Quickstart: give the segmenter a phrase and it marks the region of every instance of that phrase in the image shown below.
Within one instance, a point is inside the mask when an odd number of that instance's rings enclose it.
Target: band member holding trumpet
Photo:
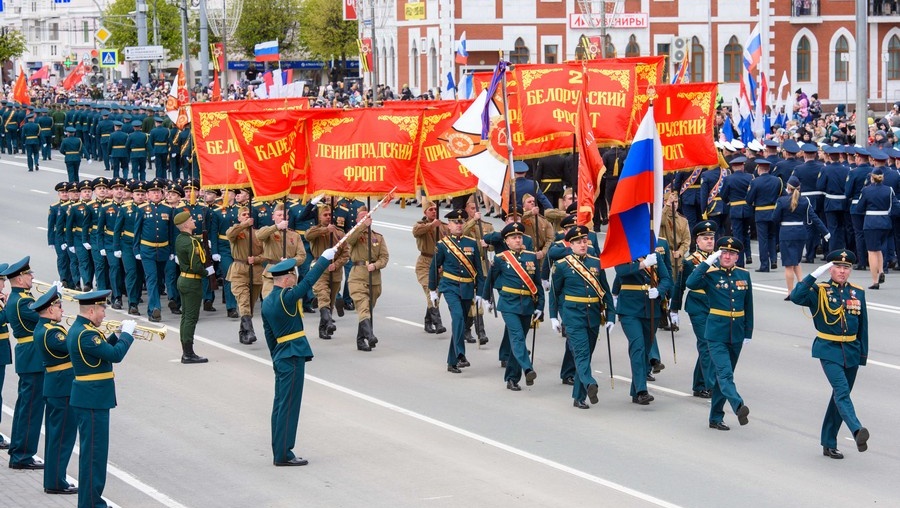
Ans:
[[[1,274],[9,280],[11,289],[7,304],[4,310],[5,316],[17,340],[15,348],[15,371],[19,375],[18,392],[13,418],[9,450],[10,458],[9,467],[13,469],[43,469],[44,465],[33,457],[37,452],[44,407],[43,392],[44,368],[41,356],[34,342],[34,332],[39,316],[28,307],[34,300],[30,292],[32,287],[33,276],[29,265],[30,257],[26,257],[12,264]]]
[[[104,320],[106,309],[106,299],[112,292],[105,290],[80,294],[75,297],[79,303],[79,315],[68,332],[66,342],[72,363],[75,377],[72,388],[70,403],[76,415],[80,446],[78,506],[107,507],[102,495],[106,482],[109,436],[109,409],[116,406],[114,375],[111,364],[122,362],[134,339],[132,335],[136,327],[136,322],[132,320],[122,321],[122,332],[107,338],[98,328]]]
[[[181,298],[183,309],[180,325],[180,335],[183,352],[181,362],[187,364],[204,363],[209,362],[207,358],[196,355],[193,349],[194,334],[198,320],[203,294],[203,280],[206,276],[215,274],[215,270],[212,265],[205,267],[206,253],[200,239],[192,235],[195,225],[194,219],[189,211],[182,211],[175,216],[174,223],[179,232],[175,242],[175,254],[180,270],[180,276],[177,282],[177,288]]]
[[[43,359],[45,368],[43,394],[46,405],[45,420],[45,464],[43,485],[46,494],[75,494],[79,490],[66,481],[66,470],[73,450],[76,434],[76,422],[69,403],[74,375],[70,358],[66,343],[66,329],[59,324],[63,316],[61,283],[57,283],[30,305],[29,309],[40,315],[33,337]]]

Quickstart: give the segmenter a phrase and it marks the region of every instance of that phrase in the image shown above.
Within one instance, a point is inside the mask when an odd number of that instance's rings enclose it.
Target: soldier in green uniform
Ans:
[[[69,402],[74,375],[66,343],[66,330],[59,323],[63,315],[61,296],[61,284],[57,283],[28,307],[40,316],[35,329],[34,338],[42,357],[45,368],[43,394],[46,403],[45,426],[45,448],[44,491],[49,494],[76,494],[78,489],[67,482],[66,471],[76,438],[76,424]]]
[[[48,114],[48,109],[42,108],[35,109],[37,116],[36,121],[40,127],[40,136],[39,134],[40,144],[41,160],[51,160],[51,153],[52,149],[51,144],[52,138],[53,120]]]
[[[191,212],[183,211],[175,216],[174,223],[179,232],[175,240],[175,255],[179,265],[180,273],[177,284],[183,307],[179,329],[183,352],[181,362],[185,364],[206,363],[208,359],[195,354],[193,348],[194,334],[199,317],[200,308],[203,295],[202,286],[202,280],[209,275],[214,275],[215,271],[212,265],[206,266],[206,252],[198,238],[192,235],[195,225]]]
[[[72,387],[70,405],[74,409],[78,429],[79,441],[78,506],[91,507],[107,507],[102,497],[106,481],[109,440],[109,410],[117,405],[112,364],[122,362],[132,343],[136,323],[132,320],[123,320],[121,333],[115,334],[108,338],[98,329],[106,314],[106,298],[111,294],[109,290],[85,293],[75,296],[79,304],[79,314],[66,336],[66,343],[72,363],[75,377]]]
[[[4,154],[12,151],[8,147],[8,138],[6,132],[6,124],[11,113],[11,107],[6,100],[0,101],[2,108],[0,110],[0,153]]]
[[[487,252],[491,248],[483,239],[484,235],[494,232],[493,225],[482,219],[474,194],[468,198],[465,210],[468,218],[463,227],[463,235],[475,240],[478,250],[479,261],[483,274],[488,272]],[[475,343],[475,338],[472,337],[472,326],[474,326],[479,346],[488,343],[489,339],[486,333],[484,321],[484,305],[472,305],[467,315],[465,338],[467,343]]]
[[[122,309],[122,283],[124,279],[121,269],[121,259],[114,256],[115,248],[115,227],[120,209],[124,204],[125,189],[126,183],[123,178],[114,178],[109,181],[112,198],[103,203],[98,211],[99,217],[97,224],[98,233],[100,240],[99,251],[108,271],[108,287],[112,292],[112,307],[117,310]]]
[[[82,143],[80,139],[75,136],[76,132],[74,127],[65,127],[66,137],[62,141],[59,148],[60,153],[64,156],[64,161],[68,176],[68,182],[73,183],[79,181],[79,171],[82,158]]]
[[[59,280],[71,287],[75,285],[69,269],[69,262],[66,249],[62,247],[65,241],[65,237],[63,229],[58,228],[60,216],[64,216],[68,209],[68,182],[60,182],[54,188],[58,194],[58,201],[50,205],[49,209],[47,226],[48,234],[48,245],[54,248],[57,258],[57,269],[59,276]]]
[[[384,238],[381,234],[371,230],[371,217],[367,218],[368,208],[363,206],[357,208],[357,215],[354,219],[355,224],[365,220],[365,224],[354,231],[346,241],[350,251],[349,263],[352,267],[348,275],[349,295],[354,303],[354,307],[358,315],[358,325],[357,344],[358,350],[367,351],[376,347],[378,340],[373,331],[372,312],[382,292],[382,279],[381,272],[389,263],[389,252]]]
[[[641,405],[647,405],[655,399],[648,393],[647,386],[650,364],[650,355],[656,331],[656,324],[665,319],[661,301],[672,287],[672,281],[666,266],[658,263],[658,255],[655,251],[629,263],[625,263],[615,267],[616,277],[614,284],[619,290],[616,312],[627,339],[632,373],[630,392],[632,402]]]
[[[17,154],[21,146],[20,142],[19,127],[20,122],[24,117],[24,111],[21,104],[13,103],[13,108],[6,120],[5,125],[8,147],[11,154]]]
[[[12,352],[9,339],[10,335],[8,327],[8,319],[4,311],[6,304],[6,294],[3,292],[6,284],[6,278],[3,274],[9,265],[6,263],[0,263],[0,406],[2,406],[2,388],[5,380],[6,366],[12,364]],[[0,434],[0,450],[4,450],[9,449],[9,442]]]
[[[126,143],[126,148],[131,165],[132,172],[132,176],[140,180],[146,180],[146,175],[147,159],[150,146],[148,136],[140,130],[142,125],[137,121],[132,121],[133,132],[129,134]],[[157,179],[164,179],[165,175],[161,176],[157,175]]]
[[[167,178],[169,145],[169,130],[163,126],[164,119],[160,117],[154,117],[155,127],[149,131],[149,138],[150,152],[153,159],[157,178]],[[178,177],[173,175],[173,179]],[[185,179],[189,176],[185,174]]]
[[[274,466],[305,466],[308,461],[295,455],[292,451],[295,445],[305,374],[305,363],[312,360],[313,355],[304,330],[301,308],[301,301],[314,282],[318,280],[334,258],[335,248],[327,248],[298,285],[294,258],[289,258],[268,267],[274,278],[274,289],[263,302],[261,311],[266,342],[272,358],[275,375],[275,394],[271,419],[273,462]]]
[[[709,313],[709,304],[705,290],[690,290],[686,296],[685,309],[688,314],[696,339],[696,344],[698,355],[694,368],[692,392],[693,396],[701,398],[710,398],[715,380],[715,375],[706,338],[706,325]],[[696,250],[683,261],[681,283],[683,287],[690,274],[715,250],[715,237],[717,229],[717,223],[710,221],[701,221],[695,225],[692,232],[696,240]]]
[[[706,338],[716,377],[712,394],[712,401],[709,420],[709,428],[726,431],[731,429],[723,422],[725,401],[729,402],[741,426],[748,423],[749,408],[738,393],[733,379],[735,367],[744,344],[751,340],[753,328],[753,309],[752,286],[749,273],[746,269],[737,267],[736,263],[743,248],[741,242],[731,237],[722,237],[716,244],[717,249],[695,268],[686,281],[686,286],[693,290],[705,290],[708,299],[709,313],[706,328]],[[719,267],[712,266],[719,260]]]
[[[70,206],[66,220],[66,243],[69,251],[77,257],[78,269],[81,279],[81,286],[88,292],[92,286],[94,275],[94,267],[90,251],[90,207],[92,192],[91,180],[84,180],[78,183],[78,189],[80,193],[80,200]]]
[[[53,125],[53,143],[54,148],[58,148],[62,142],[65,124],[66,113],[62,109],[61,105],[56,105],[51,114]]]
[[[611,332],[615,325],[614,304],[606,276],[598,258],[587,254],[591,242],[588,228],[584,226],[575,226],[566,231],[565,240],[571,248],[572,253],[557,261],[552,278],[551,295],[557,296],[550,299],[551,325],[555,331],[560,331],[560,318],[567,324],[567,344],[573,355],[576,368],[573,390],[573,406],[580,409],[588,409],[585,399],[586,395],[592,404],[598,404],[598,385],[592,374],[590,363],[601,325]]]
[[[142,264],[136,257],[139,247],[135,241],[135,229],[137,216],[144,213],[143,207],[146,202],[147,183],[135,181],[129,185],[132,192],[132,200],[123,204],[120,208],[115,222],[113,238],[113,251],[114,257],[120,259],[125,275],[125,291],[128,296],[128,315],[140,315],[138,306],[143,280],[140,276],[142,269]]]
[[[32,286],[33,276],[30,266],[30,257],[26,257],[9,265],[2,274],[8,280],[11,287],[7,303],[4,309],[5,321],[8,322],[17,341],[15,348],[15,370],[19,377],[18,388],[18,397],[15,404],[9,448],[9,467],[13,469],[43,469],[44,465],[33,457],[37,452],[44,406],[43,393],[44,371],[43,362],[37,345],[34,341],[34,334],[39,316],[28,306],[35,301],[30,292]]]
[[[842,459],[843,455],[837,448],[837,436],[843,422],[852,433],[859,452],[866,451],[870,432],[860,423],[850,396],[859,367],[867,364],[868,344],[868,329],[866,300],[863,288],[848,282],[852,266],[857,260],[853,252],[848,250],[834,250],[826,256],[828,263],[818,268],[798,283],[790,294],[791,301],[810,310],[817,334],[812,347],[812,356],[819,359],[825,374],[832,388],[821,431],[821,443],[824,455],[833,459]],[[831,277],[827,282],[817,283],[816,279],[827,272]]]
[[[32,172],[39,169],[40,135],[40,128],[34,115],[29,115],[26,119],[26,123],[22,126],[20,140],[23,146],[27,161],[28,171]]]
[[[429,269],[428,286],[432,303],[437,307],[440,293],[450,309],[452,331],[447,360],[447,370],[452,373],[460,373],[462,368],[470,366],[465,354],[465,332],[469,310],[473,304],[480,307],[484,276],[476,240],[462,235],[467,213],[462,210],[453,210],[444,215],[448,222],[449,234],[439,240]]]
[[[498,254],[483,290],[482,298],[490,301],[490,293],[495,287],[500,295],[496,308],[501,311],[509,338],[511,353],[508,360],[504,376],[508,389],[514,391],[522,390],[518,384],[524,368],[526,381],[526,385],[532,385],[537,376],[527,352],[526,337],[528,330],[536,325],[543,315],[544,295],[540,281],[540,264],[534,252],[525,250],[523,242],[524,226],[516,221],[505,226],[501,232],[507,246],[507,250]]]
[[[425,292],[427,305],[426,313],[424,321],[424,330],[428,333],[445,333],[446,329],[442,324],[439,308],[431,299],[428,287],[429,268],[436,249],[437,242],[448,233],[447,225],[439,219],[436,204],[426,199],[423,205],[424,217],[412,227],[412,233],[416,240],[417,249],[420,253],[417,259],[415,271],[418,282]]]

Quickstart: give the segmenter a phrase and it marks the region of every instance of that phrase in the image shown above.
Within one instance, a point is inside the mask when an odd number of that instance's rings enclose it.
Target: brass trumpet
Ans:
[[[132,335],[135,339],[152,341],[154,337],[159,337],[160,340],[164,340],[166,335],[166,328],[162,327],[156,328],[147,326],[137,325],[135,331]],[[121,332],[122,322],[115,320],[103,320],[98,328],[107,335]],[[63,319],[70,328],[77,316],[68,315]]]
[[[76,301],[75,296],[79,295],[84,293],[72,289],[64,288],[61,293],[61,298],[66,301]],[[45,294],[54,285],[50,284],[41,282],[34,281],[33,284],[33,289],[41,294]]]

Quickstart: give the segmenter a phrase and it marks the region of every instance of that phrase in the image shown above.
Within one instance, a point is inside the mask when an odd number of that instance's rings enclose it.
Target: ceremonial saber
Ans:
[[[610,379],[611,389],[614,389],[613,367],[611,353],[610,335],[608,327],[606,330],[606,334],[608,350],[608,354],[610,374]]]
[[[536,332],[538,325],[538,319],[533,318],[531,322],[531,326],[533,331],[532,337],[531,358],[532,366],[534,362],[534,355],[536,340]]]
[[[362,221],[357,221],[357,224],[340,239],[333,247],[336,251],[344,243],[346,239],[353,235],[353,234],[362,224],[365,220],[370,218],[376,210],[390,200],[393,193],[397,189],[396,185],[391,191],[387,193],[385,197],[376,204],[365,216]]]

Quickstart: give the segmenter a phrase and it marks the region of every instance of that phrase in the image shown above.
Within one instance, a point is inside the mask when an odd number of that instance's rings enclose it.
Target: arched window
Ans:
[[[414,41],[411,46],[409,58],[409,63],[410,87],[419,87],[419,52]]]
[[[834,81],[849,81],[849,61],[844,61],[846,57],[843,55],[849,55],[849,44],[845,36],[841,35],[836,42],[834,54]]]
[[[887,79],[892,80],[896,80],[900,79],[900,38],[895,35],[891,37],[888,46],[888,56]]]
[[[636,40],[636,36],[633,34],[629,37],[629,41],[626,47],[626,51],[625,56],[628,57],[635,57],[640,56],[640,48]]]
[[[514,49],[510,54],[510,62],[514,64],[520,63],[524,64],[529,62],[529,50],[525,44],[524,40],[521,37],[516,39]]]
[[[810,81],[811,71],[811,57],[810,42],[807,36],[803,36],[798,43],[796,51],[796,79],[803,82]]]
[[[607,34],[605,41],[605,58],[616,58],[617,54],[615,46],[611,43],[611,37]]]
[[[695,36],[692,38],[690,60],[690,82],[697,83],[704,81],[705,61],[705,51],[698,37]]]
[[[441,87],[441,83],[439,77],[438,59],[436,50],[434,46],[432,46],[429,51],[430,82],[430,87],[435,88]]]
[[[743,56],[743,49],[736,36],[732,36],[724,49],[724,81],[733,83],[740,82],[742,74],[743,66],[742,60]]]

